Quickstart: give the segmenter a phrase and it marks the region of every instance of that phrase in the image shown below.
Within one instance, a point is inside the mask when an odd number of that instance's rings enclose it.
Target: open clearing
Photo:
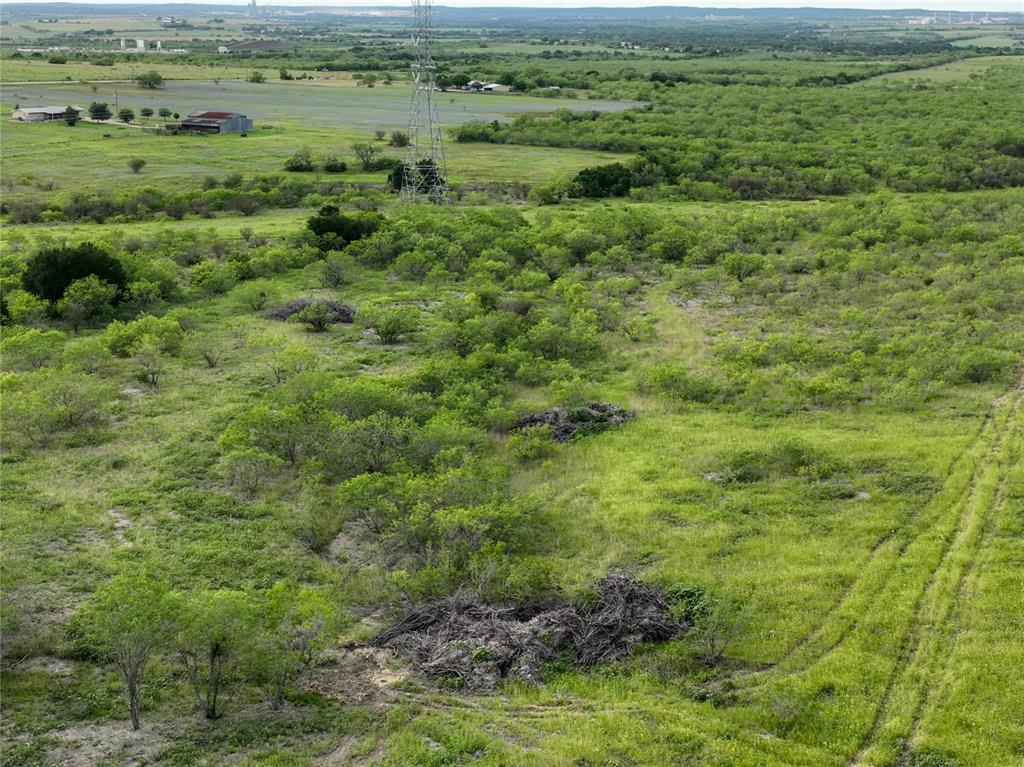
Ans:
[[[196,35],[181,58],[102,52],[120,35],[170,40],[173,5],[146,19],[69,5],[80,15],[53,23],[16,7],[0,48],[3,106],[104,102],[136,112],[130,123],[0,122],[0,419],[2,767],[1019,767],[1024,756],[1024,187],[1024,56],[977,56],[960,46],[1017,38],[1020,25],[912,25],[867,11],[745,10],[743,20],[698,17],[693,9],[440,9],[436,61],[449,82],[504,82],[531,96],[436,92],[445,142],[443,174],[431,172],[426,147],[407,148],[410,43],[392,16],[189,8]],[[173,134],[140,110],[240,110],[256,121],[248,134]],[[224,57],[216,45],[246,36],[282,39],[285,50]],[[142,90],[131,76],[160,69],[167,87]],[[420,204],[424,182],[441,182],[443,204]],[[53,50],[11,52],[12,35]]]
[[[997,67],[1013,68],[1024,64],[1024,56],[981,56],[932,67],[884,74],[856,83],[848,87],[861,87],[873,85],[917,80],[937,84],[966,82],[973,76],[980,75],[990,68]]]
[[[203,109],[216,109],[242,112],[252,118],[256,126],[282,122],[317,127],[341,127],[354,130],[393,129],[406,127],[408,120],[409,90],[406,83],[372,88],[336,87],[290,82],[261,84],[224,80],[217,83],[210,81],[168,81],[165,88],[154,90],[142,89],[127,83],[117,86],[101,83],[95,92],[90,85],[78,83],[51,85],[18,85],[5,87],[2,98],[4,104],[87,104],[93,101],[106,101],[113,104],[116,89],[121,106],[158,108],[164,106],[182,114]],[[446,125],[455,125],[470,120],[507,119],[521,113],[542,113],[560,109],[575,111],[619,111],[637,106],[638,102],[574,99],[549,99],[503,94],[474,94],[454,92],[437,93],[439,119]]]
[[[203,109],[224,109],[243,112],[253,119],[256,127],[248,136],[156,136],[130,126],[81,124],[72,129],[62,125],[0,123],[5,148],[1,162],[7,183],[55,185],[60,189],[80,188],[108,188],[115,182],[140,187],[153,183],[178,183],[188,187],[197,186],[205,175],[217,175],[227,166],[240,173],[280,173],[287,158],[300,149],[335,153],[347,161],[351,170],[339,179],[381,184],[385,174],[361,172],[349,144],[372,140],[374,130],[403,130],[408,123],[408,87],[400,85],[370,89],[344,85],[281,83],[254,84],[236,81],[169,81],[166,88],[155,91],[124,84],[16,85],[4,89],[3,104],[87,104],[98,100],[134,109],[165,107],[181,114]],[[611,162],[624,158],[620,153],[524,146],[505,147],[499,152],[485,145],[447,142],[447,152],[453,181],[541,183],[565,172],[574,172],[596,162]],[[556,109],[620,111],[638,105],[629,101],[552,99],[496,94],[451,93],[438,94],[438,113],[443,124],[452,127],[468,120],[507,120],[518,114],[542,114]],[[142,175],[131,174],[125,157],[144,157],[148,164]],[[404,150],[384,148],[385,152],[402,158]],[[139,124],[159,125],[162,121],[156,116]]]

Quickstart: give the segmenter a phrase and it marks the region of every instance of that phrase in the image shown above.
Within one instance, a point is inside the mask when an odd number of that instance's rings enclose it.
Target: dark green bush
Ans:
[[[374,233],[381,224],[382,218],[376,214],[358,214],[350,216],[343,215],[336,206],[329,205],[323,207],[307,221],[307,228],[316,236],[318,247],[323,251],[342,250],[348,244]]]
[[[40,251],[29,258],[22,279],[25,289],[37,296],[53,302],[60,300],[69,285],[78,280],[93,275],[115,286],[119,293],[127,286],[127,276],[120,261],[92,243],[86,242],[76,246],[51,248]]]
[[[578,197],[594,198],[617,197],[626,195],[630,190],[632,183],[632,172],[620,162],[606,165],[587,168],[580,171],[575,178],[573,194]]]

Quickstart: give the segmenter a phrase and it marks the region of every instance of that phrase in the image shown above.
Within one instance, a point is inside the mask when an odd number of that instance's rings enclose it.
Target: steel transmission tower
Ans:
[[[414,59],[411,65],[413,89],[409,120],[409,138],[408,153],[402,180],[402,196],[409,201],[428,201],[444,205],[450,202],[440,124],[437,116],[434,73],[436,68],[431,55],[432,24],[431,11],[432,0],[412,0],[414,13],[412,35],[414,50]]]

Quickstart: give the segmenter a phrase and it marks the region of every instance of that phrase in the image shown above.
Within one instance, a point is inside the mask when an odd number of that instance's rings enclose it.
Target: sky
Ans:
[[[983,15],[986,11],[1024,13],[1024,0],[955,0],[721,0],[706,2],[658,2],[649,0],[434,0],[435,6],[472,7],[552,7],[557,8],[580,7],[612,7],[616,8],[666,6],[741,8],[793,8],[804,7],[827,8],[887,9],[925,8],[931,10],[947,10],[979,13]],[[258,4],[283,5],[314,5],[348,7],[359,6],[404,5],[394,0],[346,0],[339,2],[308,0],[257,0]],[[213,2],[233,3],[233,0],[209,0]],[[173,0],[151,0],[156,2]],[[124,0],[106,0],[111,2]]]
[[[917,8],[924,8],[929,10],[975,12],[977,18],[986,12],[1024,14],[1024,0],[920,0],[712,0],[708,2],[658,2],[650,0],[434,0],[435,5],[459,7],[549,7],[558,8],[581,7],[613,7],[617,8],[663,6],[750,8],[795,8],[799,7],[871,9],[875,10]],[[329,0],[257,0],[259,5],[356,7],[363,6],[398,6],[409,5],[398,0],[343,0],[336,2]],[[155,4],[190,0],[89,0],[90,5],[118,3]],[[208,0],[212,3],[247,5],[249,0]]]

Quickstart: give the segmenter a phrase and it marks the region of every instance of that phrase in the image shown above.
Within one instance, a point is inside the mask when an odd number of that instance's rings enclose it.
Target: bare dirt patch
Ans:
[[[139,731],[133,732],[125,721],[114,723],[92,724],[69,727],[50,734],[61,743],[48,751],[48,762],[66,767],[86,767],[110,761],[129,767],[151,763],[154,756],[168,741],[152,723],[144,723]]]
[[[394,686],[405,679],[407,675],[395,667],[395,656],[390,650],[379,647],[356,646],[339,650],[327,662],[316,669],[309,684],[310,688],[324,695],[339,698],[351,705],[382,706],[395,697]]]

